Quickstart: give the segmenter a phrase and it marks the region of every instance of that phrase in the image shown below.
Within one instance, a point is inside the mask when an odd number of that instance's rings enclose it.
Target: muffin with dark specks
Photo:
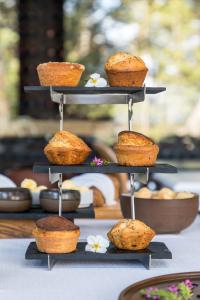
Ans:
[[[109,85],[113,87],[142,87],[148,70],[144,62],[140,57],[131,55],[127,53],[123,52],[119,52],[109,58],[104,67],[107,74]]]

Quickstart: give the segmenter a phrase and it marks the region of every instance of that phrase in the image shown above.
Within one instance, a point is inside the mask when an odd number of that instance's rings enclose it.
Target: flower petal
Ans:
[[[96,236],[91,235],[87,237],[87,243],[90,245],[94,245],[92,244],[96,243]]]
[[[106,248],[109,247],[109,241],[105,238],[103,236],[97,235],[96,237],[98,241],[98,242],[101,246]]]
[[[85,248],[85,251],[91,252],[95,252],[94,248],[91,247],[91,245],[87,244]]]
[[[100,253],[106,253],[107,252],[107,248],[103,247],[101,247],[95,252]]]
[[[96,162],[99,160],[96,156],[95,156],[93,160],[91,161]]]
[[[106,87],[107,86],[107,82],[104,78],[101,78],[97,79],[97,80],[95,84],[96,87]]]
[[[103,247],[108,248],[110,243],[108,243],[110,242],[106,239],[105,238],[102,244]]]
[[[91,79],[89,79],[85,85],[85,87],[94,87],[95,86],[93,80]]]
[[[94,73],[90,75],[90,79],[91,78],[94,80],[98,80],[100,78],[100,74],[96,73]]]

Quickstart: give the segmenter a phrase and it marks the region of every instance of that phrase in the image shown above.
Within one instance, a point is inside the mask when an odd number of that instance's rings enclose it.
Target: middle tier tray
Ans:
[[[107,165],[99,166],[91,166],[91,165],[87,163],[78,165],[55,165],[47,163],[35,163],[33,168],[33,172],[38,173],[61,173],[65,174],[70,173],[142,173],[140,174],[146,173],[149,169],[149,173],[177,173],[177,168],[168,164],[164,164],[158,163],[153,166],[148,167],[142,166],[143,167],[137,166],[135,167],[123,166],[116,163],[111,163]]]
[[[32,207],[31,209],[24,212],[0,212],[0,220],[2,219],[21,220],[35,220],[51,215],[57,215],[57,213],[52,213],[44,211],[41,207],[37,206],[39,207]],[[62,215],[64,217],[71,220],[78,219],[91,219],[95,218],[95,215],[93,206],[92,203],[89,207],[83,208],[79,208],[75,211],[69,212],[63,212]]]

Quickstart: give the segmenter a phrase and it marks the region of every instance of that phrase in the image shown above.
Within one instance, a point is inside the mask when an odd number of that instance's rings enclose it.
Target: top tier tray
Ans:
[[[64,95],[63,100],[63,104],[128,104],[131,98],[132,103],[142,102],[145,98],[145,94],[156,94],[164,91],[167,89],[164,87],[104,87],[100,88],[94,87],[95,88],[89,87],[61,87],[53,86],[55,87],[43,86],[25,86],[24,91],[29,93],[40,92],[52,94],[54,95],[54,97],[51,97],[53,102],[60,103],[60,97],[55,97],[56,93],[58,95]],[[88,96],[92,94],[92,97]]]
[[[99,166],[91,166],[91,165],[87,163],[79,165],[55,165],[47,163],[35,163],[33,169],[34,173],[61,173],[65,174],[78,173],[137,173],[142,174],[147,172],[147,170],[151,173],[177,173],[177,171],[176,167],[166,164],[164,164],[158,163],[153,166],[148,167],[136,166],[135,167],[123,166],[116,163],[111,163],[107,165]]]

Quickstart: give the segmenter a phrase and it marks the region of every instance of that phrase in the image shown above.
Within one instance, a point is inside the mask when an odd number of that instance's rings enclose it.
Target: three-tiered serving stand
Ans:
[[[167,90],[163,87],[107,87],[102,88],[80,87],[55,87],[33,86],[25,86],[25,92],[42,92],[49,93],[52,101],[59,104],[60,124],[60,130],[63,130],[63,111],[64,105],[71,104],[94,104],[98,105],[105,104],[127,104],[128,108],[128,129],[131,131],[133,114],[133,104],[144,101],[146,94],[156,94]],[[31,242],[26,252],[26,259],[39,259],[48,264],[49,270],[57,260],[74,261],[92,261],[99,260],[103,261],[116,260],[136,260],[142,262],[145,267],[150,268],[151,263],[151,259],[172,259],[172,254],[164,243],[156,242],[151,242],[147,249],[140,251],[128,251],[116,249],[111,245],[105,254],[85,252],[85,242],[79,242],[75,252],[67,254],[52,254],[40,253],[37,249],[35,242]],[[59,196],[59,216],[62,216],[62,174],[73,173],[128,173],[130,177],[131,209],[131,214],[133,219],[135,218],[134,197],[134,179],[136,174],[145,174],[147,183],[150,173],[176,173],[177,169],[171,165],[158,163],[150,167],[137,167],[122,166],[116,163],[111,163],[107,165],[99,166],[91,166],[90,164],[70,165],[57,165],[46,163],[35,163],[32,171],[39,173],[48,173],[50,182],[53,183],[58,182]]]

